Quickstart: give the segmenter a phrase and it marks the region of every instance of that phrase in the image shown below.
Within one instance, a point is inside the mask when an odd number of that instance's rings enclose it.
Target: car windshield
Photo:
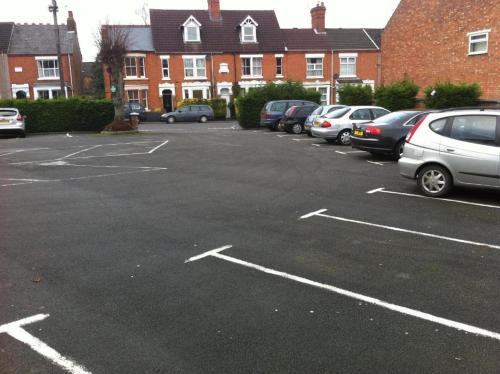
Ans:
[[[333,119],[337,119],[342,117],[351,110],[349,109],[351,108],[343,108],[334,111],[326,115],[326,118]]]
[[[320,106],[311,113],[313,115],[318,115],[322,114],[324,107]]]
[[[6,116],[4,117],[11,116],[16,116],[17,114],[17,112],[13,110],[4,110],[0,109],[0,116]]]
[[[404,122],[414,116],[418,114],[418,112],[392,112],[376,119],[372,122],[378,125],[384,125],[395,124]]]

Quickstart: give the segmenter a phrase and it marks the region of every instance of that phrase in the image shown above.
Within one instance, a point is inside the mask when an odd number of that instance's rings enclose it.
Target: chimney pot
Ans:
[[[208,6],[209,16],[212,21],[217,21],[222,19],[221,14],[220,4],[220,0],[208,0]]]
[[[72,11],[68,11],[67,26],[68,31],[71,31],[76,32],[77,30],[76,22],[73,16],[73,12]]]
[[[326,8],[323,1],[320,4],[319,0],[316,6],[316,7],[312,8],[311,11],[311,20],[312,28],[317,31],[316,32],[320,33],[324,33],[325,31],[325,22]]]

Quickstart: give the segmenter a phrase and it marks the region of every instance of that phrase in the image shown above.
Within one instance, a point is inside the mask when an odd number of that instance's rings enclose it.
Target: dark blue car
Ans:
[[[275,131],[278,129],[278,125],[284,114],[290,107],[295,106],[314,105],[318,104],[309,101],[299,100],[281,100],[277,101],[271,101],[266,103],[261,111],[261,115],[260,126],[267,126],[270,130]]]
[[[146,121],[146,109],[141,105],[137,103],[130,103],[130,102],[125,104],[124,109],[126,119],[130,118],[130,114],[133,113],[138,113],[140,118],[140,121]]]

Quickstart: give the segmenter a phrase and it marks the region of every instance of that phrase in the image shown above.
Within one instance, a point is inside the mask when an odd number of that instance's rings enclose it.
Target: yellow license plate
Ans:
[[[363,136],[364,134],[365,133],[361,130],[355,130],[354,133],[355,136]]]
[[[9,121],[1,120],[0,119],[0,124],[9,124]]]

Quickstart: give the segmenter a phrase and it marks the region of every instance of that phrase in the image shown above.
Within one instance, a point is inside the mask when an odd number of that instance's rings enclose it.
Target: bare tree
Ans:
[[[127,28],[107,23],[101,26],[100,34],[96,39],[96,43],[99,50],[98,58],[102,63],[108,74],[110,79],[111,89],[111,95],[114,106],[115,115],[114,118],[114,123],[122,123],[125,121],[124,104],[124,62],[127,51],[127,47],[129,43],[129,32]]]
[[[136,15],[140,17],[144,24],[145,25],[149,25],[149,5],[147,1],[143,1],[142,7],[136,10],[135,13]]]

